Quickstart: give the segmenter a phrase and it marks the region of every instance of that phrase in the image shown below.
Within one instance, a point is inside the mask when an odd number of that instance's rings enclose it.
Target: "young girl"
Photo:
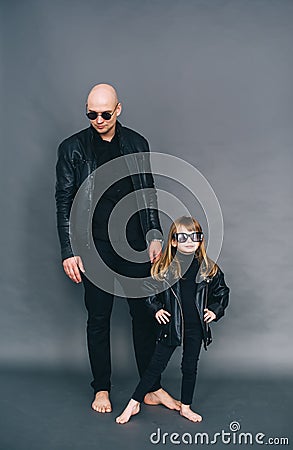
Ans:
[[[212,340],[209,323],[218,320],[224,315],[224,311],[228,304],[229,290],[225,282],[223,273],[218,266],[206,254],[204,237],[200,225],[195,218],[183,216],[178,219],[171,225],[165,250],[159,260],[152,265],[151,274],[156,283],[152,288],[158,293],[149,296],[146,300],[160,326],[160,330],[156,347],[151,361],[135,390],[130,401],[120,416],[116,418],[116,422],[122,424],[128,422],[131,416],[137,414],[140,409],[140,404],[157,378],[165,369],[170,358],[177,346],[183,344],[183,353],[181,367],[182,373],[180,414],[193,422],[199,422],[203,419],[199,414],[191,410],[190,406],[192,402],[197,372],[197,365],[201,348],[203,342],[205,350]]]

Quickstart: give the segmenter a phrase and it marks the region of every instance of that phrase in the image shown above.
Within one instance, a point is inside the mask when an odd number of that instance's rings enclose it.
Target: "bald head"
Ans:
[[[87,102],[88,104],[93,103],[99,102],[100,104],[104,102],[105,104],[110,102],[111,103],[115,106],[118,102],[118,98],[117,93],[113,86],[112,86],[108,84],[96,84],[91,90],[88,96]]]
[[[104,140],[111,140],[115,133],[116,121],[121,112],[122,107],[118,99],[116,91],[112,85],[106,84],[98,84],[93,87],[90,92],[87,99],[87,112],[92,111],[97,113],[98,115],[95,120],[91,120],[91,124]],[[108,118],[104,119],[102,116],[102,112],[107,112],[111,114],[110,119]]]

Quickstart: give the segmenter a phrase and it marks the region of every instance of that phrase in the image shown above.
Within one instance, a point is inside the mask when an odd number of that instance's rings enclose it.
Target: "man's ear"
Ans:
[[[122,105],[119,101],[117,108],[117,117],[120,116],[122,109]]]

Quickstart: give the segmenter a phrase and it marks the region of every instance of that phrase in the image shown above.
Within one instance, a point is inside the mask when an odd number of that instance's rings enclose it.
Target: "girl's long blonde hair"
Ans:
[[[181,267],[178,259],[176,255],[177,248],[172,245],[174,241],[173,236],[177,231],[180,226],[184,226],[190,232],[194,231],[202,233],[202,229],[199,223],[195,218],[187,216],[182,216],[173,222],[170,228],[167,241],[166,246],[159,260],[152,265],[151,272],[152,277],[158,280],[162,280],[167,271],[171,269],[172,275],[176,278],[181,278]],[[200,267],[200,274],[204,277],[208,276],[212,277],[216,274],[218,267],[207,255],[205,247],[205,241],[203,236],[203,240],[200,244],[195,254],[195,256],[198,260]]]

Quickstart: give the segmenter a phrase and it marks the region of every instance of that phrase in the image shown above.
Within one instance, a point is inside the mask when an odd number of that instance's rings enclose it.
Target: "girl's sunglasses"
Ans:
[[[92,111],[86,112],[86,116],[91,120],[95,120],[99,115],[105,120],[110,120],[116,109],[119,103],[117,103],[112,113],[108,111],[106,111],[99,113],[95,111]]]
[[[202,242],[203,238],[203,233],[201,232],[193,232],[191,233],[174,233],[173,235],[173,239],[174,239],[179,243],[185,243],[188,239],[189,236],[193,242]]]

